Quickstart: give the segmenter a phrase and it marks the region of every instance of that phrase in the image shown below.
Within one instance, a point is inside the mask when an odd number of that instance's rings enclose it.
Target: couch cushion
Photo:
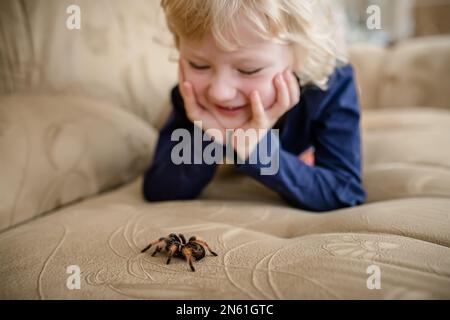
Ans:
[[[375,110],[365,110],[362,115],[361,125],[363,130],[363,139],[364,161],[365,167],[382,163],[402,162],[426,164],[449,168],[450,164],[450,112],[446,110],[429,108],[402,108],[398,110],[393,109]]]
[[[398,45],[389,50],[388,56],[384,61],[384,67],[381,75],[378,80],[381,85],[379,91],[378,103],[380,107],[390,108],[395,107],[424,106],[431,107],[450,108],[450,90],[447,89],[450,82],[450,35],[440,36],[421,38],[416,38],[402,42]]]
[[[73,201],[125,183],[142,173],[149,164],[156,139],[156,131],[133,115],[97,101],[73,96],[61,96],[23,95],[23,96],[0,97],[0,229],[6,228]]]
[[[361,124],[363,131],[363,138],[364,184],[368,193],[368,202],[399,198],[422,196],[427,197],[431,196],[450,197],[450,112],[442,109],[422,108],[408,108],[369,110],[363,110]]]
[[[358,88],[361,106],[364,109],[371,109],[379,107],[378,98],[379,91],[382,84],[379,80],[380,79],[385,61],[388,55],[389,50],[383,47],[377,45],[365,43],[360,43],[350,46],[348,54],[349,60],[354,67],[356,78],[356,83]]]
[[[141,299],[359,299],[450,298],[450,199],[405,199],[381,202],[326,214],[311,214],[276,202],[260,201],[266,194],[254,195],[251,201],[196,200],[144,203],[140,193],[142,181],[140,177],[135,182],[115,191],[82,202],[9,230],[0,234],[0,274],[0,299]],[[151,251],[144,254],[139,253],[149,242],[172,232],[202,236],[219,256],[208,256],[195,264],[197,272],[191,272],[185,260],[173,259],[169,266],[163,253],[151,258]],[[69,265],[79,265],[81,273],[81,290],[70,290],[65,286],[69,276],[66,272]],[[381,269],[381,290],[368,290],[367,285],[367,267],[375,265]]]

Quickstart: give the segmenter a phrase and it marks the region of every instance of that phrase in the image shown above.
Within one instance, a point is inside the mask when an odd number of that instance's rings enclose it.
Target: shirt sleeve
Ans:
[[[351,65],[336,72],[330,80],[327,91],[317,90],[306,98],[306,102],[316,109],[316,116],[311,126],[312,134],[312,142],[315,149],[315,166],[310,166],[299,160],[298,156],[283,149],[280,144],[278,136],[271,131],[263,138],[254,152],[258,152],[260,145],[264,143],[270,147],[268,154],[271,159],[270,166],[274,167],[273,162],[277,163],[278,171],[274,174],[262,174],[261,168],[268,168],[267,161],[264,166],[259,160],[253,164],[248,161],[242,164],[235,164],[239,170],[253,177],[276,192],[289,203],[298,208],[311,211],[326,211],[360,204],[365,201],[366,195],[361,180],[360,118],[359,105]]]
[[[143,194],[145,199],[149,201],[180,200],[192,199],[197,197],[211,180],[215,173],[217,165],[195,160],[196,159],[201,159],[202,152],[206,145],[212,142],[201,140],[201,147],[196,143],[195,136],[202,133],[201,129],[196,127],[187,117],[184,108],[183,102],[177,86],[173,89],[171,94],[173,109],[168,121],[161,130],[152,163],[150,167],[144,175],[143,184]],[[178,129],[183,130],[189,138],[187,141],[186,150],[190,150],[190,161],[178,164],[172,158],[172,153],[175,146],[180,144],[180,140],[172,141],[172,133]]]

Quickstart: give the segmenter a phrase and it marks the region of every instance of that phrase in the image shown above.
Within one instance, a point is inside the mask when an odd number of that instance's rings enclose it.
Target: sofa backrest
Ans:
[[[450,90],[448,90],[450,81],[450,35],[437,36],[409,39],[389,48],[383,48],[371,45],[363,44],[354,45],[349,51],[349,59],[355,66],[363,108],[385,108],[418,106],[427,107],[450,108]]]
[[[2,0],[0,6],[0,94],[8,94],[24,92],[41,93],[76,94],[104,101],[134,113],[151,124],[158,123],[163,109],[169,99],[169,90],[176,82],[176,63],[169,60],[176,52],[168,46],[172,39],[168,32],[160,6],[160,0],[134,0],[130,2],[121,0]],[[66,13],[71,4],[80,7],[81,29],[69,29],[66,25],[67,20],[72,21],[73,11]]]

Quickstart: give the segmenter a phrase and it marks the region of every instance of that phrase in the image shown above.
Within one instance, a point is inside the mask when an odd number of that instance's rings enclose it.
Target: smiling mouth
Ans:
[[[217,105],[215,105],[216,107],[217,108],[222,111],[227,111],[234,112],[245,108],[246,106],[246,105],[235,107],[229,107]]]

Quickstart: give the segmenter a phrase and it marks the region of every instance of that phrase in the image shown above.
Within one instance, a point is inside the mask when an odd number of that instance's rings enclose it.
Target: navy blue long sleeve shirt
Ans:
[[[288,111],[276,125],[279,130],[279,137],[275,137],[271,131],[264,137],[263,142],[274,139],[276,148],[269,148],[271,157],[277,151],[279,166],[278,171],[272,175],[261,175],[261,169],[264,165],[247,161],[242,164],[235,164],[238,170],[254,178],[276,192],[291,205],[301,209],[312,211],[324,211],[362,204],[367,197],[362,184],[361,169],[360,107],[356,91],[353,68],[349,65],[337,68],[330,78],[327,91],[312,85],[301,87],[300,102]],[[172,132],[179,128],[185,128],[193,137],[195,125],[187,118],[178,85],[171,92],[173,111],[168,121],[161,130],[152,165],[145,173],[143,187],[144,197],[149,201],[188,199],[196,198],[212,179],[218,165],[203,162],[199,164],[174,164],[171,160],[171,151],[179,141],[171,141]],[[315,166],[310,166],[299,159],[299,155],[310,147],[314,148]],[[203,141],[201,147],[204,148],[212,142]],[[195,148],[194,139],[191,139],[191,148]]]

